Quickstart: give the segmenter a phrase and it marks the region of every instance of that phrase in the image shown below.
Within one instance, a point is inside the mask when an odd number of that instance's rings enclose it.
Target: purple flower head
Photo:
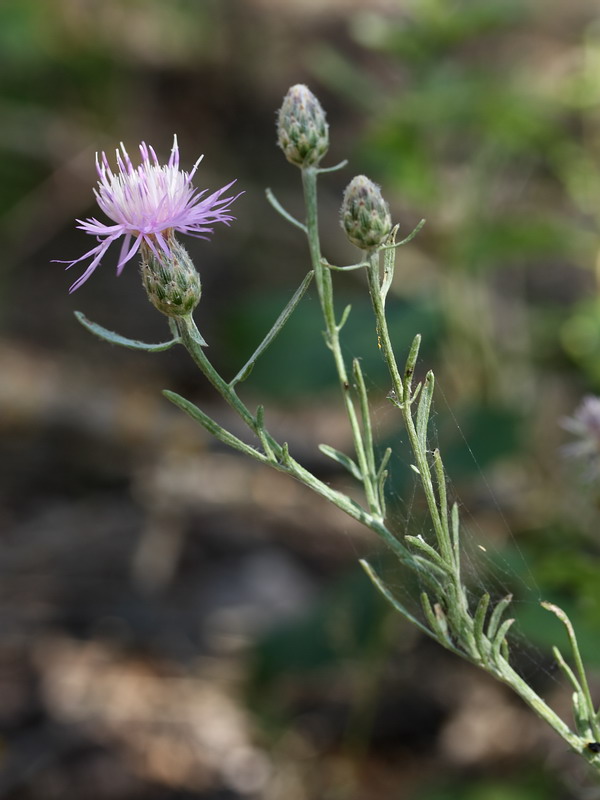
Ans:
[[[207,190],[199,191],[192,186],[192,179],[202,158],[197,160],[190,173],[180,170],[177,138],[175,135],[168,164],[160,165],[153,147],[140,143],[141,163],[134,167],[123,144],[116,150],[117,172],[113,173],[105,153],[96,156],[96,168],[99,176],[98,187],[94,191],[99,207],[115,224],[106,224],[94,218],[78,221],[78,228],[96,237],[99,243],[75,261],[62,261],[70,267],[87,259],[92,259],[83,273],[70,288],[70,292],[75,291],[90,277],[113,242],[123,237],[116,275],[120,275],[125,265],[138,251],[144,242],[159,259],[161,251],[170,257],[169,240],[174,231],[205,239],[213,232],[212,225],[217,222],[228,223],[235,218],[229,213],[231,204],[240,195],[221,197],[236,181],[231,182],[207,197],[203,197]]]

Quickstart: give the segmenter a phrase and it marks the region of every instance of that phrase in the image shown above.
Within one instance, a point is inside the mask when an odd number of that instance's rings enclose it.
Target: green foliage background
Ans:
[[[524,560],[532,571],[522,579],[534,592],[565,607],[579,626],[586,659],[600,667],[598,485],[561,456],[561,417],[572,412],[586,393],[600,393],[599,221],[600,193],[600,20],[594,3],[521,0],[415,0],[398,3],[323,2],[320,7],[248,0],[104,0],[5,0],[0,7],[0,216],[0,335],[6,348],[33,350],[46,365],[71,352],[75,372],[82,364],[144,376],[142,356],[103,351],[76,329],[70,312],[78,307],[102,324],[139,338],[162,338],[162,323],[147,305],[134,268],[116,282],[111,257],[74,298],[66,296],[72,277],[49,259],[77,257],[88,244],[73,228],[73,218],[92,215],[93,154],[123,141],[132,149],[143,138],[165,154],[176,131],[187,166],[203,151],[202,179],[215,188],[236,177],[245,194],[236,204],[238,220],[230,231],[217,231],[211,246],[191,244],[205,286],[199,324],[224,372],[237,370],[307,270],[303,243],[263,201],[267,183],[293,213],[301,213],[297,176],[274,147],[274,112],[290,83],[307,82],[328,110],[332,141],[330,163],[349,157],[348,169],[324,179],[321,203],[324,245],[332,263],[350,263],[354,254],[339,230],[337,210],[342,190],[354,173],[366,173],[381,185],[404,232],[425,216],[427,224],[417,239],[401,251],[390,307],[399,357],[417,330],[424,335],[423,368],[434,367],[445,401],[437,400],[437,432],[456,493],[470,512],[475,533],[500,563],[514,565],[516,585]],[[352,570],[353,554],[341,564],[326,559],[319,567],[322,590],[317,603],[255,642],[247,667],[248,703],[276,766],[289,758],[282,731],[295,728],[294,699],[308,680],[323,686],[342,672],[352,685],[375,660],[383,673],[395,662],[398,637],[407,637]],[[413,779],[400,796],[373,777],[338,783],[329,771],[336,758],[352,763],[353,734],[330,750],[315,747],[312,764],[320,779],[299,778],[299,797],[334,797],[496,800],[506,797],[567,797],[541,776],[541,757],[525,765],[513,759],[508,783],[494,761],[466,768],[443,762],[438,772],[403,739],[399,752],[431,773]],[[308,298],[252,377],[248,391],[293,419],[297,408],[332,408],[333,374],[321,337],[314,298]],[[21,465],[9,414],[3,430],[3,518],[18,519],[26,497],[42,504],[75,491],[71,477],[40,485],[38,472]],[[385,404],[385,375],[374,344],[361,276],[344,276],[339,299],[353,304],[346,342],[349,357],[360,355],[374,395]],[[518,608],[522,633],[544,654],[561,634],[553,619],[525,603]],[[157,378],[209,395],[181,358],[161,359]],[[77,491],[93,494],[124,480],[94,462]],[[361,729],[359,757],[370,736],[367,689],[351,731]],[[411,490],[403,463],[394,470],[396,500]],[[351,612],[348,636],[339,648],[340,616]],[[7,362],[2,381],[9,387],[19,358]],[[495,497],[507,522],[498,524]],[[402,432],[385,431],[391,442]],[[420,526],[418,502],[412,519]]]

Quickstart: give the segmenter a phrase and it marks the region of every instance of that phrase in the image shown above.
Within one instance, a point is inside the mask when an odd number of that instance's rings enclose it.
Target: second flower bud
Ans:
[[[345,191],[341,209],[341,223],[350,242],[363,250],[372,250],[383,244],[391,230],[392,222],[388,204],[383,198],[379,187],[364,175],[359,175],[352,180]]]

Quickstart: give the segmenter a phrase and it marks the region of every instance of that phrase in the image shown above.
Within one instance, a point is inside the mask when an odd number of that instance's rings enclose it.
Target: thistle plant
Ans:
[[[320,101],[304,86],[291,87],[278,114],[277,140],[288,161],[300,169],[306,213],[304,222],[289,214],[268,189],[267,198],[275,210],[306,237],[311,268],[256,350],[232,378],[223,377],[206,355],[206,343],[192,316],[201,296],[200,278],[176,234],[206,237],[216,222],[230,223],[234,196],[223,197],[232,183],[206,197],[191,186],[199,160],[190,173],[180,170],[176,138],[168,163],[162,167],[153,149],[141,144],[141,165],[134,167],[123,146],[117,153],[117,172],[113,172],[104,153],[97,161],[99,187],[95,192],[100,207],[114,224],[104,224],[93,218],[79,223],[81,229],[99,238],[99,244],[69,265],[92,259],[70,290],[75,290],[93,273],[113,241],[124,236],[117,272],[140,251],[142,281],[152,304],[168,318],[171,338],[159,344],[147,344],[120,336],[76,313],[81,324],[98,337],[114,344],[154,353],[181,344],[208,381],[248,428],[252,443],[245,442],[190,401],[170,390],[163,394],[222,443],[298,481],[376,534],[392,552],[401,567],[415,573],[423,590],[420,596],[421,613],[410,612],[368,562],[360,561],[374,585],[399,614],[446,649],[481,668],[510,687],[576,751],[600,771],[600,716],[593,702],[573,627],[563,610],[549,603],[541,603],[565,625],[571,651],[570,664],[556,647],[553,654],[573,690],[574,725],[570,727],[525,681],[511,663],[509,631],[515,620],[507,615],[513,598],[509,595],[494,604],[487,592],[474,599],[465,586],[461,561],[461,523],[458,503],[448,500],[446,475],[441,452],[430,443],[429,426],[435,380],[430,370],[422,381],[414,382],[421,337],[415,335],[403,364],[396,359],[386,316],[386,300],[393,281],[397,252],[417,234],[424,221],[400,241],[381,190],[364,175],[353,178],[345,191],[341,209],[341,227],[360,253],[357,263],[340,267],[327,262],[321,251],[318,222],[317,185],[319,175],[346,167],[346,161],[330,168],[319,166],[329,147],[328,126]],[[314,279],[323,317],[325,345],[331,354],[353,443],[353,453],[344,453],[324,443],[320,451],[343,467],[362,488],[362,503],[329,486],[298,462],[285,441],[278,441],[269,431],[264,407],[248,408],[237,391],[291,315]],[[430,523],[426,536],[395,531],[386,511],[386,484],[391,448],[380,457],[375,446],[368,393],[359,359],[347,365],[340,341],[351,307],[338,311],[334,301],[334,284],[349,270],[364,271],[373,313],[373,346],[379,349],[389,372],[389,399],[402,419],[412,454],[413,466],[422,487]]]

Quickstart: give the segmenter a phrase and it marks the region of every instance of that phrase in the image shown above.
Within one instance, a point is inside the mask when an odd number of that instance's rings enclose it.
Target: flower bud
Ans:
[[[277,128],[278,142],[288,161],[300,167],[316,166],[327,151],[329,146],[328,125],[326,121],[324,110],[315,96],[305,85],[297,84],[288,90],[278,114]]]
[[[188,316],[196,308],[201,296],[201,286],[200,277],[184,247],[178,243],[173,235],[168,240],[170,255],[166,254],[157,243],[156,249],[159,257],[144,243],[141,248],[142,259],[141,270],[142,280],[150,302],[160,311],[170,317]]]
[[[363,250],[371,250],[381,245],[389,234],[392,226],[391,218],[388,204],[383,198],[379,187],[362,174],[352,179],[345,191],[341,209],[341,223],[350,242]]]

